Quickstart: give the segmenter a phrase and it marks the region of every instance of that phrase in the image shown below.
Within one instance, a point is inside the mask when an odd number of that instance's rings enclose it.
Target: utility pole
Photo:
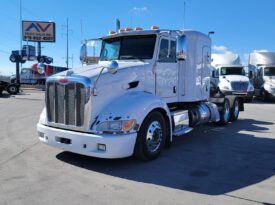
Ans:
[[[69,36],[68,32],[69,34],[69,19],[67,18],[66,33],[67,43],[66,58],[66,67],[69,68],[69,60],[68,62],[69,58],[69,41],[68,36],[69,38],[68,34]]]
[[[19,26],[20,29],[20,33],[19,31],[20,35],[20,46],[19,50],[23,49],[22,48],[22,0],[20,0],[20,18],[19,22],[20,20],[19,24],[20,22],[20,28]]]
[[[20,50],[20,55],[22,55],[21,51],[22,49],[22,0],[20,0],[19,5],[19,14],[20,32],[19,31],[20,37],[20,45],[19,52]],[[19,85],[20,83],[20,69],[22,66],[22,64],[17,61],[16,64],[16,81]]]
[[[69,32],[71,32],[73,31],[69,29],[69,20],[67,17],[66,25],[62,25],[62,29],[65,29],[65,34],[63,31],[62,36],[65,35],[66,37],[66,58],[65,56],[66,62],[66,67],[69,68],[69,58],[70,60],[69,53]]]
[[[74,55],[72,54],[71,58],[72,68],[74,67]]]
[[[66,61],[65,64],[66,62],[66,67],[69,68],[69,30],[70,32],[69,27],[69,20],[67,17],[66,24],[67,25],[62,25],[62,29],[65,29],[65,32],[62,33],[62,37],[64,34],[66,37],[66,58],[65,56]]]

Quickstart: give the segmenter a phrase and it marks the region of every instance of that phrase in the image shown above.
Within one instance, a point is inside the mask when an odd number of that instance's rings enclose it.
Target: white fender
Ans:
[[[140,128],[140,126],[145,118],[152,110],[160,108],[164,110],[169,120],[170,130],[170,141],[172,141],[172,124],[170,112],[168,107],[166,103],[160,98],[150,93],[139,91],[134,92],[128,92],[122,96],[116,99],[106,106],[103,110],[98,116],[95,123],[93,123],[92,130],[96,130],[96,122],[102,122],[116,119],[123,120],[131,119],[135,119]]]

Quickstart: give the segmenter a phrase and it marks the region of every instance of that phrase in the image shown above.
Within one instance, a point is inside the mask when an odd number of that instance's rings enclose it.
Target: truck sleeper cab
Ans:
[[[211,40],[205,35],[199,32],[187,30],[183,31],[153,29],[151,30],[131,30],[117,33],[113,32],[109,35],[101,38],[102,43],[98,64],[89,65],[82,68],[70,70],[48,78],[46,84],[46,102],[45,107],[41,114],[37,127],[40,140],[49,145],[80,154],[103,158],[118,158],[134,156],[142,160],[151,160],[158,157],[164,146],[169,146],[175,136],[179,136],[189,132],[200,124],[210,122],[218,123],[224,125],[231,121],[237,120],[240,111],[244,110],[242,101],[235,95],[225,96],[217,91],[216,87],[210,86],[210,70]],[[85,62],[88,57],[87,52],[87,42],[82,47],[81,59]]]

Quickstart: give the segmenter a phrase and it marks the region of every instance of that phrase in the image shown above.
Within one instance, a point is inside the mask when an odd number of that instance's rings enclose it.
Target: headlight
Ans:
[[[110,121],[103,122],[99,124],[96,126],[96,130],[100,132],[127,132],[131,130],[135,126],[136,122],[136,120],[132,119],[128,120],[124,120]]]
[[[221,90],[231,90],[229,86],[221,86]]]
[[[264,89],[268,91],[270,91],[272,89],[272,85],[265,83],[264,85]]]

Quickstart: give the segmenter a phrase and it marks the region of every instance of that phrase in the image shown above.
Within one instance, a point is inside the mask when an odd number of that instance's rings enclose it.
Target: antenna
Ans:
[[[83,39],[83,22],[81,18],[80,23],[80,30],[81,38],[81,42]]]
[[[184,6],[183,19],[183,31],[185,29],[186,19],[186,3],[184,0]]]
[[[116,32],[118,32],[121,26],[120,25],[120,21],[117,17],[116,22]]]

